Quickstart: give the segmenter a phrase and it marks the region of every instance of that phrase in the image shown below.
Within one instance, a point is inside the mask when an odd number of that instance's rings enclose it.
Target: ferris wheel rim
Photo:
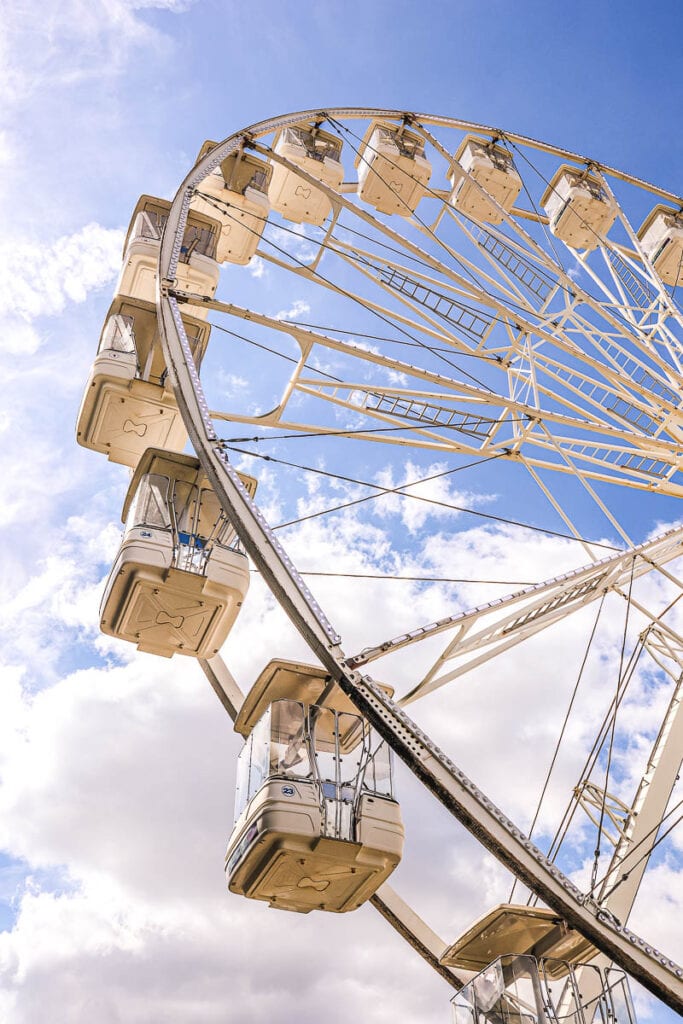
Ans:
[[[482,123],[440,115],[389,108],[337,107],[330,106],[306,109],[260,120],[226,137],[201,159],[197,161],[180,186],[176,195],[189,185],[193,185],[217,166],[221,159],[233,152],[233,148],[223,148],[234,142],[236,147],[240,142],[307,121],[325,120],[331,117],[362,119],[373,118],[406,119],[467,132],[473,132],[527,146],[580,164],[591,165],[612,176],[646,190],[654,195],[670,200],[683,206],[683,196],[591,157],[573,151],[526,135]]]

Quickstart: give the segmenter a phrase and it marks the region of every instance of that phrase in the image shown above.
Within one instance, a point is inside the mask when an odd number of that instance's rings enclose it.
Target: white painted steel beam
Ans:
[[[350,667],[357,668],[388,654],[446,631],[455,630],[455,635],[425,678],[403,698],[401,703],[405,705],[451,681],[606,594],[627,587],[631,578],[637,579],[683,555],[683,527],[677,527],[642,545],[501,598],[488,604],[443,619],[364,650],[349,659]],[[451,669],[448,664],[469,656]],[[666,633],[667,625],[658,622],[658,628]]]

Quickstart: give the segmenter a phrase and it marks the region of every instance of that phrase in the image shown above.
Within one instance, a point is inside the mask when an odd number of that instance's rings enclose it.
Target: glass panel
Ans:
[[[267,193],[269,178],[267,171],[256,170],[254,173],[247,187],[250,187],[258,191],[265,193]]]
[[[199,520],[200,516],[200,507],[197,487],[184,481],[176,480],[173,487],[173,511],[177,536],[177,549],[175,563],[176,567],[188,572],[203,574],[206,569],[208,554],[206,547],[207,538],[203,536]]]
[[[132,238],[141,237],[156,241],[160,240],[167,218],[167,214],[163,214],[158,211],[142,211],[137,215],[132,234]]]
[[[505,990],[505,985],[501,963],[499,961],[493,964],[474,979],[472,983],[472,989],[475,1005],[481,1014],[489,1014],[500,1002]]]
[[[193,254],[199,254],[214,258],[216,250],[216,233],[211,227],[202,227],[195,225],[188,225],[185,230],[180,251],[180,260],[187,263]]]
[[[631,1001],[627,978],[621,970],[614,968],[607,969],[604,973],[593,964],[570,964],[564,961],[542,957],[538,963],[545,1003],[559,1024],[636,1024],[636,1018]]]
[[[373,148],[379,145],[390,145],[396,148],[396,140],[395,133],[387,128],[379,128],[374,132],[369,145]]]
[[[580,976],[577,976],[574,965],[557,959],[543,958],[538,962],[543,981],[543,987],[549,1007],[553,1008],[561,1024],[606,1024],[611,1018],[603,992],[603,980],[600,971],[593,966],[579,965]],[[593,995],[584,995],[585,991]]]
[[[338,781],[337,743],[337,720],[335,712],[329,709],[315,706],[310,709],[314,747],[318,774],[321,781],[330,781],[336,785]]]
[[[156,474],[147,474],[142,477],[131,506],[127,522],[127,529],[137,526],[145,525],[163,529],[170,529],[171,525],[167,499],[170,482],[167,477]]]
[[[469,1024],[473,1021],[481,1024],[545,1024],[540,981],[535,958],[527,956],[505,956],[496,960],[470,982],[452,999],[456,1024]]]
[[[345,712],[337,713],[327,708],[311,707],[310,711],[317,768],[320,779],[337,783],[341,787],[350,787],[356,794],[360,785],[366,791],[393,799],[393,758],[389,747],[380,739],[360,716]]]
[[[393,780],[393,753],[386,743],[379,738],[372,730],[370,736],[370,750],[363,778],[363,789],[373,793],[394,799]]]
[[[200,490],[199,500],[198,534],[205,540],[215,539],[220,541],[221,535],[227,533],[230,527],[224,517],[216,494],[209,486]]]
[[[280,700],[271,705],[270,740],[270,774],[282,774],[302,778],[310,778],[312,773],[309,752],[307,720],[306,710],[298,701]]]
[[[606,994],[611,1011],[613,1021],[617,1024],[636,1024],[636,1017],[631,999],[628,981],[623,972],[615,968],[608,968],[605,972],[607,985]]]
[[[321,782],[323,819],[323,835],[352,841],[355,837],[355,807],[359,779],[365,760],[365,741],[366,727],[359,716],[348,713],[338,713],[327,708],[314,707],[310,710],[317,769]]]
[[[252,799],[262,786],[269,774],[269,757],[271,726],[271,709],[269,708],[264,714],[254,728],[251,735],[252,743],[249,776],[248,799]]]
[[[323,133],[315,133],[300,127],[289,127],[283,131],[282,136],[284,144],[300,147],[305,150],[307,156],[322,162],[326,157],[337,162],[341,153],[342,139],[329,138]]]
[[[107,321],[101,337],[98,352],[108,351],[135,352],[134,326],[134,319],[131,315],[113,314]]]
[[[243,195],[248,187],[266,194],[272,171],[271,166],[256,158],[244,155],[233,154],[220,163],[222,176],[227,189]]]
[[[196,486],[181,480],[175,480],[173,490],[173,504],[175,519],[180,541],[188,544],[192,539],[196,539],[198,514],[197,499],[198,494]]]
[[[475,1014],[474,1008],[463,1003],[452,1001],[453,1011],[453,1020],[454,1024],[477,1024]]]
[[[309,133],[305,133],[301,128],[292,127],[288,127],[283,130],[282,135],[283,143],[287,145],[298,146],[305,147],[305,136]]]
[[[234,821],[236,821],[248,802],[249,798],[249,772],[253,735],[252,733],[247,739],[237,759],[235,800]]]
[[[370,142],[371,147],[374,148],[379,145],[390,145],[398,150],[399,154],[413,158],[424,155],[424,141],[419,137],[407,132],[401,133],[397,130],[382,126],[375,131]]]
[[[337,721],[338,747],[338,779],[341,786],[349,785],[355,789],[362,774],[362,769],[367,753],[367,743],[369,728],[362,718],[357,715],[348,713],[338,713],[336,717]]]
[[[314,142],[315,152],[318,159],[322,160],[326,158],[338,162],[341,154],[342,142],[341,140],[322,138],[318,135]]]

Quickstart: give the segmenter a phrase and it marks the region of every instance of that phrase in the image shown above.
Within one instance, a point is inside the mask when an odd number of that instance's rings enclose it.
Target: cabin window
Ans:
[[[300,127],[289,127],[282,132],[282,142],[286,145],[290,145],[305,149],[307,156],[321,162],[327,159],[338,162],[341,154],[342,143],[340,139],[331,138],[323,133],[315,133]]]
[[[352,714],[336,712],[330,709],[313,707],[311,711],[314,745],[318,775],[321,789],[323,816],[323,835],[349,840],[354,840],[354,811],[363,764],[365,760],[368,734],[368,728],[360,717]]]
[[[152,210],[144,210],[137,214],[132,233],[132,238],[143,238],[155,241],[160,241],[167,218],[167,214]]]
[[[135,353],[134,316],[118,314],[114,314],[108,318],[99,343],[98,352],[115,351],[131,353]]]
[[[214,491],[208,487],[199,489],[195,486],[183,481],[176,480],[173,489],[173,512],[178,548],[177,567],[189,571],[202,572],[209,553],[214,544],[220,544],[230,531],[230,525],[223,513]]]
[[[146,474],[142,478],[132,503],[127,522],[127,529],[140,526],[150,526],[158,529],[171,530],[171,525],[167,501],[169,488],[169,481],[168,477],[156,474]]]
[[[235,819],[269,777],[284,777],[311,781],[317,783],[323,815],[323,835],[353,840],[356,808],[362,791],[393,799],[391,751],[360,716],[316,706],[307,706],[295,700],[282,699],[274,702],[257,723],[239,756],[236,787]]]
[[[388,745],[375,734],[371,732],[368,757],[363,776],[363,789],[373,793],[394,799],[393,763],[392,753]]]
[[[592,965],[571,964],[564,961],[539,959],[523,954],[499,957],[473,978],[452,999],[454,1024],[499,1024],[503,1021],[522,1021],[526,1024],[545,1024],[549,1020],[563,1019],[569,1024],[583,1024],[590,1020],[610,1021],[614,1024],[636,1024],[627,981],[622,971],[607,970],[604,975]],[[589,971],[592,975],[591,988],[595,982],[598,996],[592,995],[588,1004],[584,1001],[578,981],[578,970],[584,978]],[[562,1018],[560,1014],[561,1002],[566,991],[572,995],[575,1008]],[[552,979],[562,978],[559,988],[554,987]]]
[[[380,145],[389,145],[396,149],[400,155],[406,156],[412,159],[424,155],[424,141],[419,137],[406,132],[400,133],[387,127],[378,127],[373,134],[371,141],[371,148]]]
[[[235,822],[249,801],[249,776],[251,761],[251,756],[253,741],[253,732],[246,740],[237,760],[235,802],[234,817]]]
[[[188,223],[184,233],[180,253],[180,260],[187,263],[194,253],[214,258],[216,247],[216,236],[213,228],[192,223]],[[157,210],[143,210],[136,216],[131,238],[140,238],[156,242],[160,242],[168,217],[168,213]]]
[[[198,503],[198,487],[181,480],[175,480],[173,490],[173,508],[177,532],[181,541],[188,543],[190,538],[195,537],[199,534],[199,517],[200,507]]]
[[[271,717],[271,708],[261,718],[246,741],[237,761],[235,811],[235,821],[242,811],[256,794],[269,774],[269,760]]]
[[[247,186],[263,193],[267,195],[269,180],[269,174],[265,171],[255,170]]]
[[[310,778],[312,774],[308,739],[307,716],[305,707],[297,701],[281,700],[274,703],[271,707],[270,754],[270,773],[277,775],[283,774],[300,778]]]
[[[217,240],[214,230],[211,228],[188,224],[185,230],[180,251],[180,260],[187,263],[194,254],[203,255],[211,258],[215,258]]]

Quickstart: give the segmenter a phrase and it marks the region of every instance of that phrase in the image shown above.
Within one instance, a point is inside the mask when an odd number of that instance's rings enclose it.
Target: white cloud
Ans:
[[[428,517],[456,519],[461,513],[456,509],[445,506],[475,507],[492,499],[486,496],[456,489],[457,477],[448,476],[446,463],[437,463],[422,468],[409,459],[400,470],[401,475],[394,479],[394,467],[389,467],[377,474],[376,481],[380,486],[389,489],[405,488],[405,496],[394,494],[384,495],[373,501],[373,511],[380,516],[397,515],[411,534],[417,534],[424,526]],[[417,480],[425,481],[408,486]]]
[[[286,229],[271,226],[266,237],[274,242],[279,249],[291,253],[295,260],[301,263],[310,263],[318,253],[317,245],[307,235],[307,225],[300,223],[289,223]]]
[[[249,381],[246,378],[235,373],[230,373],[221,369],[216,377],[219,384],[224,398],[231,398],[250,389]]]
[[[153,1021],[163,1014],[170,1024],[224,1019],[226,1004],[236,1020],[272,1020],[273,1002],[296,1007],[303,1023],[323,1017],[334,1024],[356,1014],[372,1024],[400,1017],[409,1024],[447,1012],[448,991],[369,908],[344,918],[318,915],[295,919],[226,893],[220,864],[231,821],[235,756],[240,744],[195,663],[178,657],[169,662],[133,653],[128,644],[130,663],[71,672],[38,694],[22,693],[19,674],[4,671],[0,702],[0,846],[27,860],[32,872],[68,865],[68,886],[37,881],[20,890],[16,926],[0,938],[1,1009],[13,1024],[34,1024],[39,1005],[65,1006],[66,1020]],[[499,659],[411,709],[411,714],[510,815],[526,826],[577,671],[592,616],[572,617],[505,659]],[[487,577],[491,572],[530,576],[559,571],[576,563],[575,544],[550,538],[525,538],[513,528],[478,526],[451,536],[444,533],[402,552],[392,541],[386,525],[346,513],[331,522],[312,520],[287,532],[283,540],[299,568]],[[406,856],[395,877],[396,888],[450,941],[490,904],[506,898],[511,878],[403,771],[399,786],[407,827]],[[348,652],[480,599],[487,589],[309,577],[313,591],[341,627]],[[116,544],[115,528],[85,514],[70,519],[64,543],[18,594],[14,621],[3,618],[9,632],[22,622],[29,645],[50,622],[81,630],[97,601],[83,581]],[[257,576],[223,655],[245,689],[271,656],[309,659],[304,644]],[[560,761],[546,814],[551,823],[574,783],[577,763],[591,737],[599,703],[613,690],[599,659],[589,670],[599,698],[581,704],[566,758]],[[422,670],[423,653],[417,649],[371,666],[371,674],[405,689]],[[644,934],[676,957],[677,937],[664,932],[653,914],[642,922]],[[679,914],[683,907],[680,872],[672,868],[660,890]],[[623,615],[620,606],[609,617],[608,644],[618,645]],[[201,1003],[196,1005],[197,972],[201,972]],[[75,974],[79,977],[77,993],[67,982]],[[325,957],[315,954],[324,934]],[[496,703],[496,716],[481,714]]]
[[[147,8],[153,8],[167,10],[172,13],[183,13],[189,10],[198,0],[124,0],[124,5],[134,10],[139,10]]]
[[[21,356],[34,355],[43,343],[44,337],[30,322],[20,317],[8,315],[3,317],[0,323],[0,351],[11,356]]]
[[[390,383],[397,386],[408,387],[408,378],[406,374],[401,372],[397,372],[393,370],[388,370],[387,376]]]
[[[385,1021],[386,1001],[364,1008],[366,986],[399,962],[406,975],[394,998],[404,1000],[405,1020],[418,1022],[429,974],[372,911],[327,922],[327,949],[312,973],[304,960],[322,922],[303,918],[292,942],[290,917],[228,895],[222,875],[222,854],[230,824],[235,752],[239,745],[196,665],[141,657],[130,667],[77,673],[23,705],[11,743],[2,747],[1,842],[35,864],[69,863],[71,872],[70,890],[61,894],[33,884],[22,894],[16,927],[0,937],[0,969],[4,1006],[14,1024],[32,1021],[38,1005],[65,1006],[65,1021],[85,1019],[94,1006],[107,1019],[154,1021],[162,1010],[169,1022],[185,1022],[191,1000],[194,1021],[215,1021],[223,1015],[228,998],[235,1020],[271,1020],[273,997],[293,1006],[301,990],[307,992],[301,1020],[343,1021],[354,1007],[369,1021]],[[374,949],[358,953],[353,939],[360,924]],[[253,963],[268,964],[268,984],[254,974]],[[196,1005],[195,976],[202,963],[202,1000]],[[78,993],[64,986],[75,970],[79,976]],[[343,999],[330,1006],[330,993],[338,987]]]
[[[121,230],[106,229],[92,222],[70,236],[63,236],[47,246],[43,242],[5,243],[0,246],[0,301],[5,312],[15,318],[15,322],[30,321],[41,316],[54,316],[62,312],[68,302],[82,303],[90,291],[102,287],[114,278],[120,266],[124,234]]]
[[[264,277],[266,273],[266,264],[262,257],[256,256],[251,261],[249,265],[249,274],[256,279],[260,279]]]
[[[11,164],[16,158],[16,143],[11,133],[6,130],[0,130],[0,166]]]
[[[36,11],[31,4],[17,5],[7,12],[0,34],[0,54],[3,58],[0,80],[5,98],[10,104],[23,102],[39,91],[63,85],[67,86],[121,74],[126,67],[132,51],[144,48],[151,50],[168,49],[169,41],[165,35],[136,14],[147,9],[157,9],[180,15],[192,6],[192,0],[67,0],[52,8],[48,5],[41,10],[41,45],[36,45]]]
[[[283,320],[294,320],[301,316],[310,312],[310,306],[305,300],[295,300],[288,309],[281,309],[274,315],[274,319]]]

